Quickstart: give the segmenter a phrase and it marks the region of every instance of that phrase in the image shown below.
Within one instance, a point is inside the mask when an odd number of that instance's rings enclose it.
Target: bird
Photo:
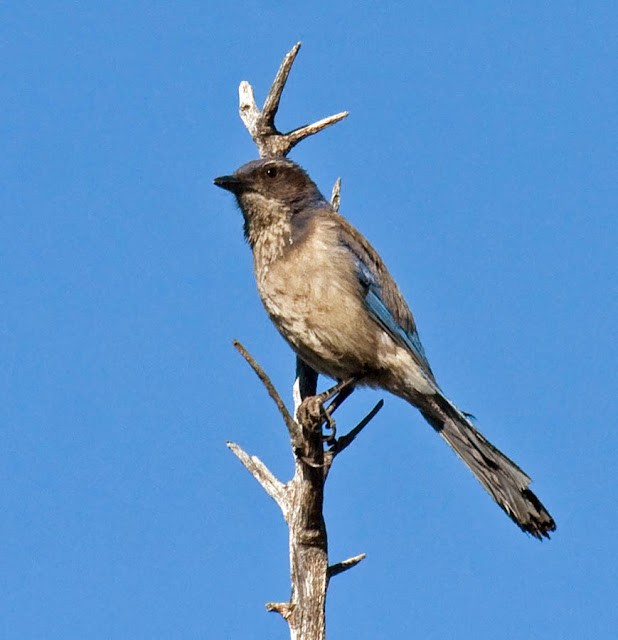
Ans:
[[[215,178],[214,184],[234,194],[244,219],[244,235],[251,249],[258,292],[271,321],[301,360],[319,373],[338,381],[354,380],[355,385],[382,389],[403,399],[416,408],[466,465],[493,499],[522,530],[541,540],[557,528],[554,520],[529,486],[531,479],[524,471],[488,441],[473,425],[470,415],[459,410],[440,389],[421,343],[413,316],[400,290],[377,252],[359,231],[332,207],[303,168],[286,157],[271,157],[247,162],[232,174]]]

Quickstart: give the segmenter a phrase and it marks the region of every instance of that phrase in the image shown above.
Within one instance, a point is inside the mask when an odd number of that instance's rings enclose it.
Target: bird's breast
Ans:
[[[358,374],[375,363],[378,340],[377,326],[364,314],[362,293],[351,263],[334,238],[330,237],[327,229],[321,233],[316,231],[299,246],[293,246],[279,259],[262,268],[256,263],[256,277],[259,294],[272,321],[283,336],[301,357],[320,372],[339,379]]]

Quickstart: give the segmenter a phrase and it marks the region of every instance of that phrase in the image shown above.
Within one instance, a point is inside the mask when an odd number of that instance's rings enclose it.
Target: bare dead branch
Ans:
[[[341,180],[340,176],[336,181],[333,187],[331,195],[331,205],[335,211],[339,212],[340,204]]]
[[[262,487],[277,503],[285,515],[288,508],[288,502],[285,487],[257,456],[250,456],[238,445],[228,440],[227,446],[237,457]]]
[[[290,435],[292,445],[295,450],[301,446],[301,441],[302,435],[298,424],[291,416],[277,391],[267,375],[239,341],[234,340],[233,345],[245,359],[252,368],[266,388],[269,394],[277,406],[282,416]]]
[[[266,603],[266,609],[271,612],[277,612],[287,621],[294,611],[296,605],[289,602],[282,603]]]
[[[239,89],[239,110],[240,116],[256,145],[261,157],[286,156],[292,148],[302,140],[341,120],[347,116],[349,112],[343,112],[330,116],[312,124],[300,127],[288,133],[284,134],[277,130],[274,121],[278,108],[281,96],[291,68],[301,45],[299,41],[284,58],[266,99],[262,111],[257,106],[251,85],[246,81],[241,82]]]
[[[242,81],[239,86],[239,111],[241,119],[245,125],[251,136],[258,135],[258,123],[261,113],[255,101],[253,90],[250,84],[246,81]]]
[[[340,112],[340,113],[324,118],[312,124],[300,127],[284,135],[290,147],[290,149],[305,138],[315,134],[324,129],[340,121],[348,116],[350,112]]]
[[[362,561],[366,556],[365,552],[356,556],[336,564],[328,567],[328,575],[329,579],[338,574],[348,570],[352,568]]]
[[[281,64],[262,109],[264,123],[271,126],[270,132],[277,132],[274,123],[274,119],[277,112],[281,96],[289,75],[289,73],[301,46],[301,42],[297,42],[284,58]]]
[[[279,612],[288,624],[292,640],[324,640],[326,593],[330,577],[353,567],[364,558],[363,554],[328,567],[327,536],[323,513],[324,484],[335,456],[349,445],[383,405],[383,400],[353,429],[325,451],[322,432],[322,425],[326,417],[330,418],[329,410],[336,408],[335,401],[349,395],[354,387],[355,379],[337,385],[322,394],[309,396],[302,402],[293,429],[289,428],[290,438],[294,442],[293,434],[298,430],[298,446],[293,444],[295,459],[295,473],[291,481],[283,485],[256,456],[250,456],[236,444],[228,442],[228,446],[264,489],[277,503],[281,509],[289,529],[290,572],[292,587],[291,601],[284,603],[268,603],[267,610]],[[278,393],[263,370],[238,341],[234,341],[234,345],[254,370],[277,404],[284,421],[292,421]],[[308,367],[308,376],[304,381],[303,392],[316,392],[317,374]],[[337,393],[335,400],[325,410],[323,402]],[[300,360],[299,373],[306,366]],[[297,382],[300,397],[300,378]]]
[[[381,399],[367,415],[361,420],[357,426],[352,429],[349,433],[339,438],[331,448],[331,450],[333,457],[339,454],[350,445],[362,430],[376,415],[380,411],[385,402]]]
[[[350,445],[362,430],[375,416],[383,406],[384,401],[380,400],[368,414],[349,433],[339,438],[329,438],[326,443],[330,446],[324,454],[324,468],[325,480],[328,475],[335,457]]]

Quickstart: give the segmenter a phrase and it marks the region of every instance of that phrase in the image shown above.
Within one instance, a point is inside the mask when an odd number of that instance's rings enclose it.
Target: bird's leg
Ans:
[[[329,415],[332,415],[341,404],[351,395],[355,388],[352,384],[351,385],[341,390],[335,397],[326,410]]]
[[[332,415],[341,404],[351,395],[354,390],[354,383],[357,381],[353,379],[346,382],[341,389],[334,398],[328,407],[325,408],[325,424],[330,431],[330,433],[324,439],[325,443],[330,446],[333,446],[336,441],[336,428],[335,421]]]
[[[322,404],[329,401],[333,397],[337,396],[331,405],[336,405],[334,410],[350,395],[358,381],[358,378],[354,377],[346,380],[337,382],[334,386],[327,390],[316,396]],[[341,396],[343,396],[341,400],[337,400]]]

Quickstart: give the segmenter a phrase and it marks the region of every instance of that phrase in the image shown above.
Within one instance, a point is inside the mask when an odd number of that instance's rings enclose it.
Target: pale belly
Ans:
[[[263,304],[273,323],[299,356],[319,372],[336,379],[344,379],[365,374],[376,365],[380,330],[376,324],[368,318],[356,293],[353,289],[353,284],[341,279],[328,278],[328,270],[313,269],[309,272],[285,269],[284,265],[277,265],[267,271],[258,282],[258,288]]]

